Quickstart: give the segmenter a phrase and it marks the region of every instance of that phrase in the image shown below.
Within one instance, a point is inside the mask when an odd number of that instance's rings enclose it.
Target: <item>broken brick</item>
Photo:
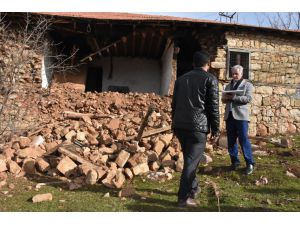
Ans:
[[[91,125],[92,125],[92,122],[90,117],[85,115],[81,117],[83,118],[82,119],[86,124]]]
[[[152,149],[157,153],[158,157],[160,155],[162,151],[165,146],[163,142],[161,140],[157,140],[154,144],[154,148]]]
[[[120,167],[124,167],[124,166],[129,158],[130,157],[130,153],[126,152],[128,151],[122,150],[119,154],[115,162],[116,162],[116,164]]]
[[[148,157],[143,153],[137,153],[133,155],[128,161],[129,164],[133,167],[137,165],[138,164],[144,163],[148,162]]]
[[[12,174],[17,174],[21,171],[21,167],[15,162],[13,161],[9,161],[8,164],[9,172],[14,173]]]
[[[46,172],[49,168],[50,170],[50,165],[45,159],[41,158],[40,158],[36,160],[36,165],[37,169],[41,172]]]
[[[2,156],[3,154],[8,161],[10,159],[14,156],[15,150],[10,148],[5,148],[2,153]]]
[[[150,164],[150,169],[151,171],[155,171],[159,169],[160,167],[158,162],[156,161],[151,163]]]
[[[6,165],[6,161],[2,159],[0,159],[0,172],[3,172],[8,170],[7,166]]]
[[[87,164],[83,164],[78,166],[79,173],[85,175],[85,177],[88,173],[88,171],[92,169],[91,165]]]
[[[168,151],[168,153],[169,153],[171,157],[173,157],[177,155],[176,149],[173,147],[169,146],[166,151]]]
[[[96,137],[90,134],[87,134],[86,137],[86,139],[90,145],[98,145],[99,143]]]
[[[112,169],[108,170],[106,178],[102,180],[102,185],[103,183],[106,187],[113,188],[115,187],[112,181],[112,179],[116,176],[117,170],[115,169]]]
[[[30,138],[26,137],[20,137],[19,142],[20,148],[25,148],[29,146],[30,146],[31,141]]]
[[[79,141],[83,141],[87,138],[84,137],[86,136],[85,132],[77,132],[76,137],[77,140]]]
[[[112,119],[107,125],[106,123],[106,127],[111,130],[115,130],[119,128],[120,122],[120,120],[118,119]]]
[[[47,153],[50,154],[54,152],[58,149],[59,146],[57,142],[52,142],[50,143],[46,143],[45,146]]]
[[[57,168],[57,170],[66,176],[67,176],[73,172],[73,170],[78,166],[67,156],[63,158],[59,163],[56,168]]]
[[[53,197],[51,193],[48,193],[44,194],[40,194],[36,195],[32,198],[32,202],[35,203],[47,201],[52,201]]]
[[[106,170],[102,168],[97,168],[95,169],[97,173],[98,179],[99,180],[106,174]]]
[[[100,151],[103,155],[103,153],[108,154],[112,154],[117,150],[115,149],[106,147],[102,147],[100,148],[99,149],[99,153]]]
[[[131,170],[129,168],[125,168],[124,171],[125,175],[130,179],[134,178],[133,177],[133,174]]]
[[[134,175],[138,175],[146,173],[150,170],[149,169],[148,163],[143,163],[139,164],[133,167],[132,170]]]
[[[69,131],[65,136],[66,140],[72,141],[72,139],[75,135],[76,137],[76,132],[73,130]]]
[[[121,169],[118,169],[116,173],[116,175],[114,179],[113,180],[113,184],[114,184],[116,188],[121,188],[123,185],[125,181],[125,177]]]
[[[102,134],[101,136],[100,134],[100,139],[101,143],[105,145],[109,145],[112,144],[113,140],[111,136],[107,134]]]
[[[173,136],[172,132],[171,134],[162,135],[160,138],[160,139],[164,144],[166,147],[169,146],[170,143],[173,137]]]
[[[92,169],[88,171],[85,182],[90,185],[96,184],[98,178],[98,174],[96,170]]]
[[[18,150],[16,154],[21,158],[35,158],[40,157],[45,154],[45,150],[41,149],[41,148],[37,146],[35,147],[29,147],[22,149]]]

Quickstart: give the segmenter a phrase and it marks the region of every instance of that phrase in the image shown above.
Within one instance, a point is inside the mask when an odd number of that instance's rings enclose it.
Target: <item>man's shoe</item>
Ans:
[[[230,166],[230,170],[233,170],[234,171],[238,169],[240,165],[240,163],[235,163]]]
[[[178,207],[186,207],[186,200],[178,200]]]
[[[246,172],[247,175],[249,175],[253,173],[254,167],[252,164],[248,164],[250,165],[247,165]]]
[[[189,198],[185,200],[179,200],[178,203],[178,207],[196,207],[198,205],[196,201],[197,200],[191,199],[193,198]]]
[[[199,194],[200,194],[201,190],[201,189],[199,186],[196,191],[191,193],[191,194],[190,198],[192,199],[196,199]]]

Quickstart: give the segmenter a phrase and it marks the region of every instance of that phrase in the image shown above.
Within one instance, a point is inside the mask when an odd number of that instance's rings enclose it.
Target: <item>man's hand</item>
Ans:
[[[215,132],[217,133],[212,133],[209,140],[213,146],[214,145],[218,142],[220,136],[220,132]]]

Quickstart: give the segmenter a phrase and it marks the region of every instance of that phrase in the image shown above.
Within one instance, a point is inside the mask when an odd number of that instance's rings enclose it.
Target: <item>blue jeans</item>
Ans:
[[[183,153],[184,161],[184,165],[180,180],[180,185],[178,193],[178,200],[185,200],[198,190],[198,181],[196,175],[197,170],[200,160],[203,155],[204,149],[206,145],[206,140],[207,134],[202,132],[189,131],[185,130],[177,129],[174,132],[180,142]]]
[[[232,164],[240,164],[240,162],[238,156],[238,149],[237,140],[238,138],[243,154],[243,155],[247,165],[251,165],[250,164],[254,165],[255,163],[254,159],[253,158],[251,144],[248,137],[248,121],[246,120],[237,120],[233,118],[232,113],[233,112],[230,112],[226,121],[227,140],[228,142],[228,149]]]

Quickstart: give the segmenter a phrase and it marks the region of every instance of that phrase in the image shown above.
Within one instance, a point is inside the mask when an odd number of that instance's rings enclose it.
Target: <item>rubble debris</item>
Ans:
[[[9,161],[8,164],[9,172],[13,173],[14,174],[19,174],[17,173],[21,172],[21,168],[17,163],[13,161]]]
[[[109,198],[110,197],[110,193],[108,192],[104,194],[103,197],[105,198]]]
[[[267,178],[263,176],[261,176],[257,181],[256,179],[255,184],[256,186],[267,185],[269,182]]]
[[[85,179],[86,184],[91,185],[96,184],[98,178],[98,174],[96,170],[90,169],[92,170],[89,170],[86,176],[86,181]]]
[[[52,201],[53,197],[51,193],[48,193],[44,194],[40,194],[36,195],[32,198],[32,202],[35,203],[47,201]]]
[[[3,172],[8,170],[7,166],[6,165],[6,161],[2,159],[0,159],[0,172]]]
[[[286,171],[286,175],[290,177],[294,177],[297,178],[297,176],[294,176],[296,175],[289,171]]]
[[[0,174],[12,173],[16,176],[23,176],[27,174],[41,173],[61,179],[65,178],[69,179],[69,189],[74,190],[86,184],[101,183],[110,188],[122,188],[126,182],[134,177],[152,172],[156,172],[168,167],[179,170],[183,163],[178,141],[171,132],[171,98],[148,93],[132,93],[124,94],[113,92],[91,93],[84,93],[73,88],[69,83],[64,84],[53,84],[50,95],[47,90],[35,89],[36,100],[31,103],[37,105],[39,116],[40,125],[35,127],[19,136],[14,137],[2,150],[0,156]],[[149,108],[153,110],[147,119],[146,115]]]
[[[123,168],[125,164],[129,158],[130,157],[130,153],[129,153],[124,150],[122,150],[119,154],[116,160],[116,164],[120,167]]]
[[[59,163],[56,168],[57,168],[57,170],[66,176],[69,176],[67,175],[73,172],[73,170],[78,166],[67,156],[63,158]]]

